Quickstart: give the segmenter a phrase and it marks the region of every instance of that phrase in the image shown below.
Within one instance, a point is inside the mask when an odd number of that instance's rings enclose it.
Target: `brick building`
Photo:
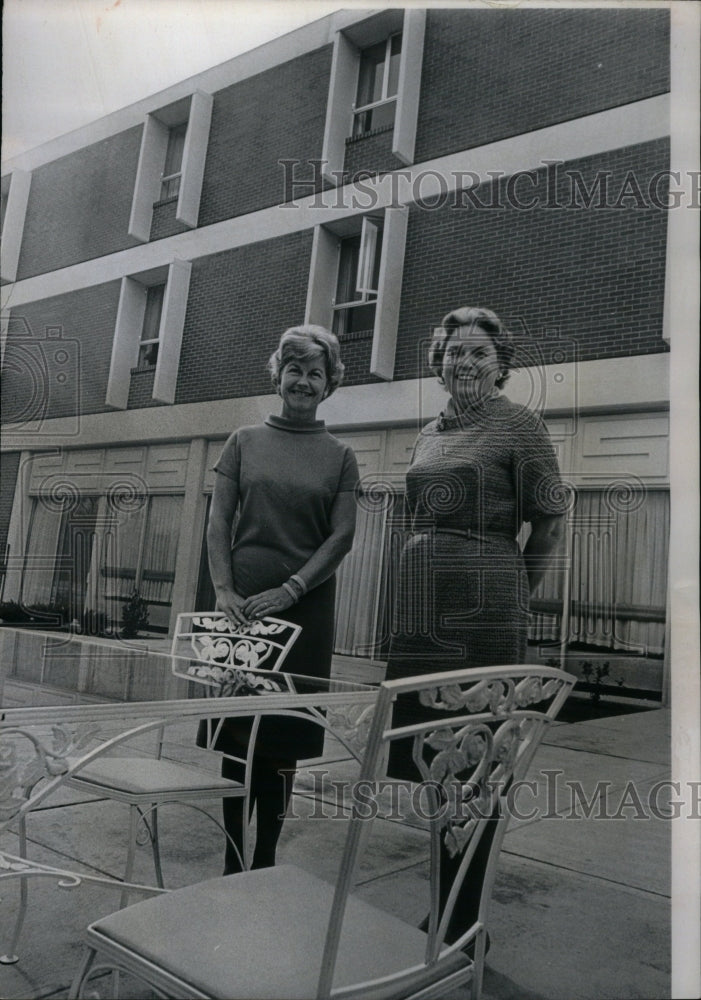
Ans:
[[[203,541],[215,458],[227,433],[276,409],[264,364],[284,328],[307,320],[337,329],[347,369],[346,383],[321,409],[328,426],[355,448],[366,485],[374,485],[360,511],[356,545],[340,572],[337,636],[339,654],[383,657],[393,561],[401,528],[396,501],[417,428],[442,408],[445,396],[425,365],[426,338],[445,312],[459,304],[488,305],[517,333],[519,366],[506,387],[507,395],[544,413],[565,477],[577,489],[562,557],[540,589],[532,634],[543,655],[559,656],[564,648],[614,659],[613,678],[626,689],[663,690],[668,516],[668,340],[664,310],[669,172],[669,12],[653,9],[391,9],[338,12],[3,164],[4,389],[0,549],[4,554],[2,599],[37,608],[60,607],[89,629],[120,620],[123,603],[135,587],[148,603],[152,631],[166,633],[179,610],[212,606]]]

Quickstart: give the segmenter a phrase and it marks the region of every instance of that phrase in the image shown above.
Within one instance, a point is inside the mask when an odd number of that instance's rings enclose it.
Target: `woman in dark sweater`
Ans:
[[[357,462],[351,448],[332,436],[316,416],[317,406],[335,390],[342,380],[343,370],[337,338],[322,327],[305,325],[285,331],[269,363],[273,384],[282,399],[281,416],[270,416],[260,425],[239,428],[229,438],[215,467],[217,471],[207,534],[210,571],[219,608],[236,623],[276,614],[303,627],[285,662],[285,671],[320,677],[329,677],[334,629],[335,570],[352,545],[356,513]],[[252,868],[272,866],[298,760],[321,754],[324,732],[314,723],[288,718],[263,717],[259,729],[254,758],[250,803],[257,809],[257,835]],[[247,742],[251,723],[226,719],[216,749],[240,755]],[[224,827],[241,851],[244,817],[242,799],[224,799]],[[230,843],[226,844],[225,875],[240,870],[240,862]],[[221,775],[241,781],[242,766],[224,757]],[[232,540],[235,511],[239,514]]]

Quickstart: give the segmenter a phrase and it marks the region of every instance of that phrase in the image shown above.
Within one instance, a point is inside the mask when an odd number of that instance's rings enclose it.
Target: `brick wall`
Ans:
[[[138,126],[38,168],[33,172],[17,278],[22,279],[138,245],[127,233],[143,126]]]
[[[344,183],[353,182],[359,172],[366,171],[384,173],[404,167],[400,160],[392,154],[393,134],[393,127],[374,133],[369,133],[362,137],[352,139],[346,143],[344,166]]]
[[[353,385],[373,383],[382,381],[370,375],[370,364],[373,336],[373,331],[369,330],[346,334],[340,338],[341,354],[345,368],[343,385]]]
[[[294,173],[297,180],[315,177],[314,169],[305,162],[310,158],[321,158],[327,103],[332,47],[326,46],[235,84],[215,94],[209,145],[204,177],[199,222],[201,226],[254,211],[285,200],[283,168],[278,163],[279,159],[295,159],[303,161]]]
[[[106,411],[105,398],[121,282],[115,281],[31,303],[13,312],[7,341],[3,379],[3,422],[26,422],[72,415],[77,412],[92,413]]]
[[[666,92],[669,88],[669,14],[666,10],[574,9],[490,10],[450,10],[428,9],[415,162],[486,143]]]
[[[152,395],[155,376],[155,367],[146,369],[132,369],[130,379],[127,409],[136,409],[154,406],[163,406],[168,404],[153,399]]]
[[[537,207],[527,211],[508,206],[505,186],[484,185],[474,193],[483,204],[494,203],[498,208],[456,207],[456,198],[434,211],[417,206],[411,208],[405,260],[396,367],[398,380],[428,375],[422,342],[450,308],[468,304],[493,308],[514,330],[529,334],[530,348],[543,348],[547,362],[553,351],[565,350],[564,360],[585,360],[667,351],[662,332],[666,229],[666,212],[634,197],[621,197],[627,179],[632,188],[631,170],[645,201],[649,199],[649,179],[667,167],[668,143],[662,140],[564,164],[548,195],[546,171],[538,171],[535,188],[528,182],[516,191],[522,203],[535,196]],[[607,196],[600,209],[594,196],[591,208],[545,207],[546,202],[566,206],[578,201],[566,171],[579,171],[591,192],[597,172],[608,171]]]
[[[0,454],[0,567],[4,567],[10,519],[13,503],[20,458],[20,452]]]
[[[158,202],[154,205],[150,237],[151,241],[162,239],[172,235],[188,231],[188,226],[176,220],[177,203],[177,199],[174,199],[166,201]]]
[[[286,327],[302,323],[304,319],[312,240],[311,230],[280,238],[261,242],[195,260],[192,268],[188,307],[184,330],[176,397],[176,403],[262,394],[272,391],[266,363]]]

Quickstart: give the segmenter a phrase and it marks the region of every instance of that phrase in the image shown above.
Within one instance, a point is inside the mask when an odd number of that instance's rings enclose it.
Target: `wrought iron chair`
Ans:
[[[136,904],[97,921],[87,929],[88,950],[74,980],[71,997],[80,996],[94,974],[110,968],[129,972],[164,996],[234,998],[369,998],[375,999],[443,997],[453,987],[470,982],[473,1000],[481,994],[488,904],[506,824],[508,790],[524,776],[546,727],[556,716],[576,678],[552,667],[512,666],[460,671],[382,683],[361,769],[362,809],[354,805],[335,887],[296,865],[283,865],[210,880]],[[351,892],[369,827],[369,790],[378,808],[390,743],[408,738],[429,799],[430,915],[425,932]],[[476,917],[456,934],[448,928],[465,879],[473,877],[472,862],[481,842],[492,836],[483,873],[471,890],[477,894]],[[399,696],[419,699],[431,720],[406,726],[393,722],[393,705]],[[448,892],[439,872],[447,857],[453,878]]]
[[[222,824],[203,808],[203,803],[228,797],[248,797],[253,750],[259,720],[255,717],[245,758],[238,758],[246,769],[243,783],[222,777],[203,767],[166,758],[165,729],[158,729],[155,757],[100,756],[75,773],[65,784],[98,797],[128,804],[130,814],[127,857],[123,881],[132,882],[137,845],[143,829],[151,845],[157,886],[164,886],[158,835],[158,808],[166,804],[177,803],[202,812],[227,835]],[[185,613],[178,616],[172,647],[172,672],[176,676],[205,687],[206,697],[230,694],[232,671],[239,667],[279,670],[301,630],[299,626],[274,618],[261,619],[246,626],[235,626],[220,612]],[[213,750],[223,720],[208,720],[203,750]],[[125,889],[120,905],[126,904],[129,892]],[[244,829],[244,856],[247,841]],[[246,867],[246,857],[240,861]]]

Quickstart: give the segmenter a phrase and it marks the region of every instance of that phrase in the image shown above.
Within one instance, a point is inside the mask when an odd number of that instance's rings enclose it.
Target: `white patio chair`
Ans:
[[[94,974],[113,968],[133,974],[163,996],[241,1000],[360,998],[376,999],[441,997],[460,984],[471,982],[471,997],[480,997],[488,904],[507,818],[505,806],[507,789],[523,777],[547,725],[554,719],[576,679],[555,668],[512,666],[462,671],[382,683],[361,771],[362,809],[352,810],[337,882],[334,886],[294,864],[243,872],[174,891],[123,909],[93,923],[87,930],[88,950],[73,983],[71,997],[81,996]],[[430,917],[426,932],[351,892],[365,839],[370,789],[380,809],[378,780],[384,776],[389,743],[409,736],[413,755],[434,805],[430,815]],[[471,888],[478,896],[477,917],[447,944],[446,936],[458,893],[484,834],[492,835],[485,871]],[[416,697],[434,712],[432,721],[399,727],[392,722],[392,704],[399,695]],[[450,853],[455,877],[448,898],[441,904],[440,863]]]
[[[227,835],[222,824],[203,808],[203,804],[228,797],[248,797],[252,759],[259,719],[255,716],[245,757],[237,758],[245,768],[244,782],[221,777],[203,767],[165,758],[165,729],[158,729],[155,756],[100,756],[67,780],[66,785],[95,796],[124,803],[129,806],[128,844],[124,880],[131,883],[140,831],[144,829],[151,845],[157,886],[164,886],[158,835],[158,810],[162,805],[176,803],[200,811]],[[233,693],[231,684],[232,672],[237,668],[279,670],[301,630],[299,626],[279,619],[265,618],[244,626],[235,626],[220,612],[179,614],[171,650],[173,674],[204,687],[206,695],[212,697]],[[207,737],[202,749],[216,752],[216,739],[223,720],[209,721],[206,726]],[[246,832],[244,828],[242,867],[246,867]],[[120,905],[125,905],[129,894],[125,890]]]

